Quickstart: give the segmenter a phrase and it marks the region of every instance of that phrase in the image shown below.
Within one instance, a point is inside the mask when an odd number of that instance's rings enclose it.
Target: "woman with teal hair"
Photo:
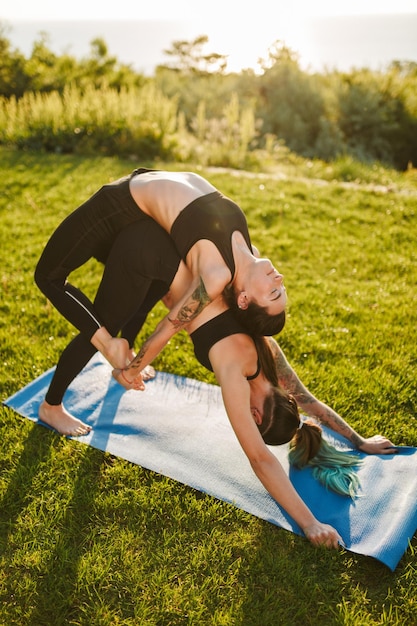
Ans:
[[[302,383],[273,337],[251,337],[231,313],[222,299],[217,299],[186,327],[193,342],[195,354],[202,365],[213,371],[221,388],[224,405],[233,430],[256,475],[269,493],[294,520],[313,544],[334,548],[343,542],[335,528],[319,521],[297,493],[278,459],[270,449],[271,445],[290,444],[289,461],[300,469],[310,464],[316,477],[329,488],[346,496],[354,497],[359,485],[357,469],[360,464],[359,455],[338,450],[328,444],[322,436],[321,424],[344,436],[358,450],[371,454],[389,454],[395,451],[393,444],[385,437],[378,435],[367,439],[361,436],[331,408],[313,396]],[[306,415],[306,419],[300,417],[300,411]]]

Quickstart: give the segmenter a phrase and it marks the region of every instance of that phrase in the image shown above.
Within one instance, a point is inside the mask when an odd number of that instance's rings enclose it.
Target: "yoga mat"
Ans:
[[[289,531],[302,535],[302,531],[266,491],[253,472],[233,432],[224,409],[219,386],[157,371],[155,380],[147,382],[145,392],[127,391],[111,378],[111,367],[97,353],[69,388],[65,397],[65,405],[69,411],[93,427],[89,435],[74,439],[169,477],[222,500]],[[393,571],[404,553],[417,528],[417,448],[399,448],[398,454],[386,456],[360,455],[364,462],[358,470],[361,486],[359,497],[353,500],[328,491],[313,478],[310,468],[298,470],[289,467],[287,458],[288,446],[270,447],[280,461],[300,495],[318,519],[335,527],[343,538],[346,550],[378,559]],[[37,422],[38,406],[43,399],[53,373],[52,368],[2,403],[24,416]],[[324,428],[325,438],[342,449],[350,449],[347,441]]]

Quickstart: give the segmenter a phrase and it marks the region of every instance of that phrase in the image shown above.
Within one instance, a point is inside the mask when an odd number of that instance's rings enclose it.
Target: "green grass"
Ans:
[[[1,406],[0,505],[0,625],[166,626],[187,625],[245,626],[412,625],[417,624],[417,594],[416,537],[394,573],[371,558],[314,548],[305,540],[164,477],[51,432]],[[284,178],[211,171],[205,175],[240,204],[247,214],[253,241],[285,274],[291,313],[280,341],[291,363],[312,392],[335,408],[364,436],[382,432],[399,444],[417,445],[416,413],[417,241],[417,185],[414,176],[362,168],[352,185],[346,184],[346,176],[326,182],[293,174]],[[33,154],[2,150],[0,154],[2,177],[0,212],[1,298],[0,302],[1,396],[3,400],[53,365],[75,330],[49,305],[33,283],[33,270],[47,238],[60,220],[107,180],[117,177],[140,165],[109,158],[101,159]],[[178,334],[155,363],[161,369],[214,382],[210,374],[196,365],[188,338]],[[93,262],[78,273],[77,282],[93,294],[101,271]],[[144,339],[163,312],[157,306],[142,334]]]

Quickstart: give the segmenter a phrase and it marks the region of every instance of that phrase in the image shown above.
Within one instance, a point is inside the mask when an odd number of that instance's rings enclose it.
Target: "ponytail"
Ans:
[[[298,407],[294,397],[279,387],[276,365],[270,343],[266,337],[252,334],[262,371],[273,387],[271,392],[264,400],[262,423],[258,427],[262,437],[267,445],[280,445],[290,442],[289,460],[290,464],[299,469],[309,466],[313,468],[313,477],[327,488],[341,495],[355,497],[360,487],[360,482],[355,469],[361,464],[361,460],[357,455],[337,450],[323,439],[321,428],[314,422],[310,420],[301,422]]]
[[[321,428],[312,421],[301,422],[297,405],[293,397],[282,390],[278,387],[274,387],[271,394],[267,396],[264,403],[262,424],[258,427],[266,445],[281,445],[290,442],[289,460],[290,464],[299,469],[309,466],[313,468],[313,477],[327,488],[341,495],[355,497],[360,487],[360,482],[355,470],[361,463],[361,459],[355,454],[337,450],[323,439]]]
[[[309,421],[305,421],[301,429],[298,429],[295,435],[290,442],[289,463],[300,470],[307,465],[313,468],[313,476],[327,488],[341,495],[349,496],[353,499],[357,495],[360,485],[358,476],[355,470],[362,462],[360,458],[354,454],[338,450],[323,439],[320,427]]]

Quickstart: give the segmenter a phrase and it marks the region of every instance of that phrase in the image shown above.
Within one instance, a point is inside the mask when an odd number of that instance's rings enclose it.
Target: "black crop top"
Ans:
[[[247,334],[247,332],[234,317],[231,311],[228,309],[204,324],[191,333],[190,337],[193,343],[195,356],[200,363],[209,370],[213,372],[209,357],[209,352],[212,346],[225,337],[235,334]],[[261,367],[258,358],[257,369],[253,375],[247,377],[247,380],[253,380],[259,375]]]
[[[243,212],[237,204],[217,191],[198,198],[185,207],[173,222],[170,234],[180,255],[185,260],[188,252],[197,241],[204,239],[209,240],[215,244],[231,272],[233,279],[235,271],[235,265],[233,257],[231,237],[234,231],[242,233],[249,248],[252,251],[246,218]]]

